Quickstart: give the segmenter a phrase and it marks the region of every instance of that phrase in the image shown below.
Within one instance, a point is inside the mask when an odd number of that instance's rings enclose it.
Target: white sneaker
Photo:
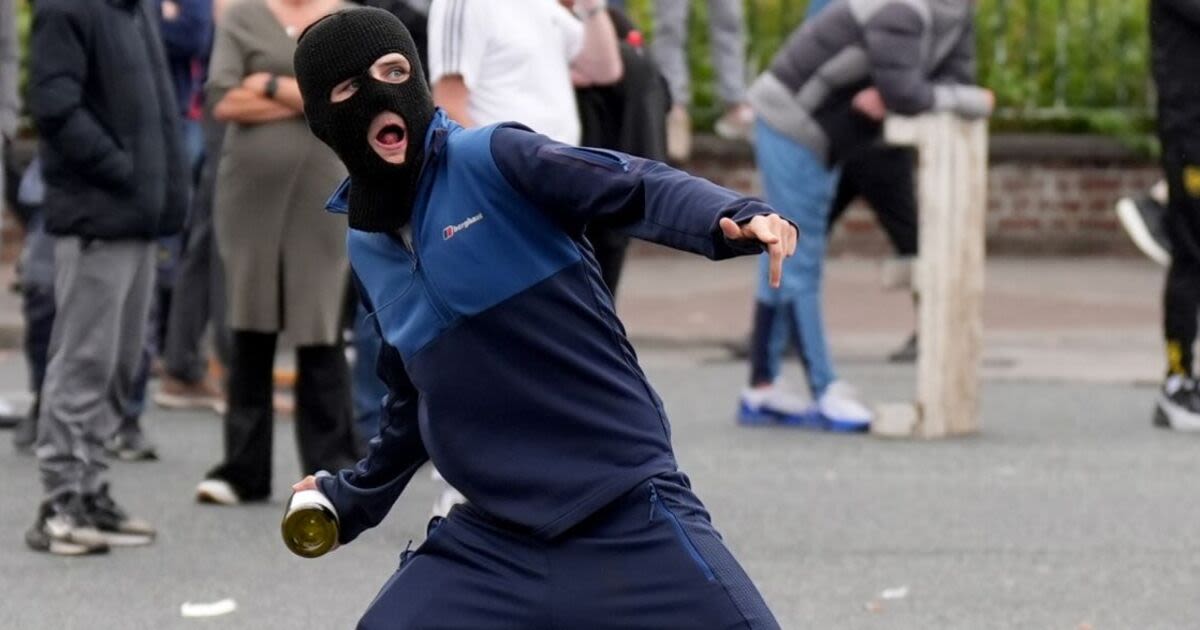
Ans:
[[[1161,389],[1154,416],[1154,424],[1159,427],[1188,432],[1200,431],[1200,391],[1195,380],[1181,376],[1175,375],[1168,378]]]
[[[752,135],[752,131],[755,118],[753,111],[747,104],[741,103],[731,107],[716,121],[714,130],[719,137],[728,140],[738,140],[749,141]]]
[[[825,391],[818,400],[818,408],[828,430],[836,432],[864,432],[868,430],[872,419],[872,414],[868,408],[859,401],[859,396],[853,387],[843,381],[836,381],[827,387]]]
[[[452,487],[447,487],[442,493],[438,500],[434,504],[431,511],[432,516],[437,517],[446,517],[454,506],[466,503],[467,499],[458,491]]]
[[[812,402],[806,396],[788,389],[778,382],[768,387],[743,389],[740,398],[738,420],[741,425],[759,425],[777,422],[784,424],[799,426],[815,425],[819,417]]]
[[[240,497],[231,485],[226,481],[219,479],[205,479],[196,486],[196,502],[230,506],[235,506],[241,503]]]

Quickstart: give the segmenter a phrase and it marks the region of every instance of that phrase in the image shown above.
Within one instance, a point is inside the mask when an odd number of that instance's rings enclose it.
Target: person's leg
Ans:
[[[1198,310],[1200,306],[1200,159],[1200,138],[1190,141],[1184,138],[1163,138],[1163,165],[1169,189],[1169,196],[1165,224],[1172,251],[1164,291],[1164,335],[1166,343],[1167,376],[1157,402],[1153,421],[1156,426],[1181,430],[1200,431],[1200,386],[1193,377]]]
[[[86,493],[98,490],[100,474],[106,469],[105,440],[115,428],[116,417],[111,406],[111,390],[122,352],[124,310],[131,289],[139,278],[137,247],[127,243],[88,242],[76,237],[59,237],[55,245],[55,285],[57,310],[50,345],[50,359],[43,388],[43,400],[38,427],[37,452],[46,499],[36,525],[27,533],[27,542],[33,549],[55,552],[87,553],[106,547],[103,537],[96,531],[82,501]]]
[[[760,303],[769,304],[791,302],[803,352],[803,360],[808,369],[808,381],[814,396],[819,396],[836,377],[829,356],[825,339],[820,298],[821,280],[826,243],[826,215],[836,182],[836,174],[823,165],[817,157],[798,143],[761,122],[757,124],[756,151],[767,201],[798,227],[800,234],[795,255],[786,260],[782,286],[777,289],[768,285],[768,259],[760,256],[759,286],[756,297]],[[773,365],[778,363],[779,354],[768,351],[768,362]]]
[[[134,268],[120,260],[114,244],[95,241],[87,243],[76,237],[59,237],[56,243],[56,316],[53,328],[38,434],[38,453],[46,496],[50,499],[73,493],[82,494],[107,466],[103,442],[115,428],[116,417],[110,405],[111,389],[121,352],[120,344],[125,297],[133,280]]]
[[[691,141],[691,123],[688,108],[691,102],[689,73],[686,50],[690,4],[688,0],[654,0],[654,36],[652,42],[652,54],[666,80],[672,101],[672,106],[667,118],[667,155],[674,162],[684,162],[690,157]]]
[[[689,0],[654,0],[654,35],[652,43],[652,54],[667,82],[673,104],[686,107],[690,104],[690,78],[686,53],[689,13]]]
[[[746,42],[743,3],[739,0],[708,0],[709,21],[713,62],[719,84],[719,95],[726,107],[737,105],[745,102],[746,82]]]
[[[266,499],[270,493],[273,434],[273,388],[272,377],[277,339],[277,334],[246,331],[234,331],[227,394],[227,410],[224,421],[224,461],[208,473],[208,479],[226,483],[235,494],[233,502]],[[205,501],[227,502],[198,491],[198,499]]]
[[[387,393],[387,388],[377,374],[377,359],[382,343],[373,321],[361,302],[357,308],[354,329],[355,360],[353,367],[353,393],[355,412],[355,426],[358,439],[364,444],[377,435],[380,421],[382,402]]]
[[[1191,377],[1194,369],[1194,346],[1197,334],[1197,313],[1200,306],[1200,161],[1189,150],[1189,144],[1178,140],[1164,142],[1163,163],[1169,190],[1167,217],[1167,227],[1173,253],[1167,275],[1164,293],[1164,332],[1167,348],[1167,375]],[[1191,144],[1200,150],[1200,140]]]
[[[122,299],[115,365],[109,389],[109,414],[122,420],[121,425],[125,431],[117,442],[117,453],[123,459],[130,459],[129,450],[137,451],[136,459],[154,458],[153,450],[146,445],[133,413],[141,413],[136,399],[145,383],[139,381],[145,368],[145,355],[143,344],[149,322],[149,309],[155,282],[156,245],[152,242],[122,241],[111,246],[119,248],[120,259],[113,267],[130,279]],[[106,467],[93,460],[88,462],[83,483],[83,500],[88,516],[105,537],[107,543],[114,546],[133,546],[150,544],[156,536],[156,529],[144,520],[129,516],[110,495],[109,485],[101,476]],[[128,433],[129,417],[135,420],[136,433]]]
[[[155,354],[155,343],[156,309],[161,298],[157,293],[156,264],[159,258],[159,244],[152,242],[146,243],[140,254],[146,265],[137,267],[122,313],[120,348],[117,365],[110,393],[110,405],[119,422],[109,446],[121,460],[132,461],[157,459],[156,449],[149,442],[141,426],[141,417],[144,411],[151,362]]]
[[[916,256],[918,245],[915,183],[916,153],[910,148],[881,145],[863,151],[844,163],[838,189],[829,221],[830,229],[855,195],[860,195],[874,213],[889,239],[899,260],[892,269],[902,270],[911,264],[911,259]],[[888,355],[889,362],[910,363],[916,360],[918,342],[915,330],[899,348]],[[918,297],[914,294],[914,309]]]
[[[632,628],[670,628],[679,630],[721,628],[773,629],[780,627],[751,580],[727,548],[702,503],[690,489],[688,479],[680,472],[647,480],[548,546],[552,613],[562,627],[602,630]],[[589,578],[596,575],[607,576],[602,580]]]
[[[45,232],[43,215],[39,211],[33,213],[29,221],[21,257],[22,311],[25,327],[24,348],[29,371],[33,403],[26,418],[15,429],[13,439],[15,448],[18,452],[31,454],[37,435],[37,420],[40,414],[40,401],[48,360],[50,341],[55,313],[54,276],[54,239]]]
[[[725,111],[715,124],[715,132],[723,138],[749,140],[752,132],[754,116],[751,108],[746,102],[746,33],[742,0],[708,0],[712,59],[719,85],[719,95],[725,107]]]
[[[546,552],[542,544],[504,530],[464,506],[454,509],[447,518],[436,517],[431,521],[427,538],[415,551],[402,553],[400,567],[384,585],[357,624],[358,630],[389,630],[399,628],[469,628],[473,630],[520,628],[543,628],[558,625],[550,621]]]
[[[349,368],[341,345],[324,346],[309,346],[297,348],[297,370],[295,431],[302,474],[313,474],[320,470],[335,471],[352,466],[360,456],[352,425],[352,409],[350,389]]]
[[[197,191],[189,218],[188,237],[178,268],[172,308],[169,313],[163,358],[165,371],[154,399],[160,406],[171,408],[205,408],[223,412],[224,403],[220,388],[209,381],[207,356],[203,346],[206,331],[212,321],[214,343],[220,356],[227,359],[227,331],[219,330],[216,323],[223,320],[221,296],[216,293],[223,290],[215,247],[212,216],[211,192]]]

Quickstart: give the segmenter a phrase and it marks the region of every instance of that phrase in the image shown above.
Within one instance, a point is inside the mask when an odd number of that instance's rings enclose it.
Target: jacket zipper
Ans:
[[[650,520],[653,520],[656,508],[661,505],[662,511],[666,516],[672,527],[678,540],[695,563],[702,571],[707,581],[711,582],[715,581],[715,575],[711,567],[701,554],[684,529],[681,522],[672,510],[663,502],[659,500],[658,494],[653,482],[650,482]]]
[[[419,245],[417,238],[418,230],[415,224],[415,209],[422,203],[414,203],[414,216],[410,221],[412,234],[411,243],[402,233],[398,235],[402,243],[411,255],[414,273],[420,277],[422,287],[435,311],[444,324],[451,321],[450,310],[438,292],[429,274],[422,270],[418,253]],[[440,151],[438,145],[446,131],[439,129],[434,131],[435,137],[429,157],[423,161],[416,181],[421,182],[424,178],[424,173],[428,164],[435,159]],[[421,201],[425,191],[421,191],[418,195],[417,202]]]

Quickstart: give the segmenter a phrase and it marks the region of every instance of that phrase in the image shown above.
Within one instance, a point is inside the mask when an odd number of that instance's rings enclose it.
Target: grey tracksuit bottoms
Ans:
[[[142,353],[148,312],[155,276],[155,242],[140,240],[99,241],[66,236],[55,239],[55,296],[57,311],[51,336],[48,367],[43,388],[38,428],[37,451],[46,498],[52,500],[68,493],[94,493],[100,488],[100,475],[107,467],[104,445],[128,413]]]
[[[719,83],[719,96],[727,106],[745,101],[746,83],[746,39],[742,0],[707,0],[709,9],[710,43],[714,67]],[[654,32],[652,52],[668,82],[673,102],[678,105],[690,105],[690,81],[686,49],[690,0],[655,0]]]

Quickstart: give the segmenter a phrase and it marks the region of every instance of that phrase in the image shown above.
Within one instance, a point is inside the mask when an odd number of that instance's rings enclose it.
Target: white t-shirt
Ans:
[[[579,144],[581,132],[569,65],[583,47],[583,24],[555,0],[433,0],[430,8],[428,54],[432,84],[447,75],[460,74],[470,92],[468,107],[473,122],[482,125],[511,121],[519,122],[555,140],[574,145]]]

